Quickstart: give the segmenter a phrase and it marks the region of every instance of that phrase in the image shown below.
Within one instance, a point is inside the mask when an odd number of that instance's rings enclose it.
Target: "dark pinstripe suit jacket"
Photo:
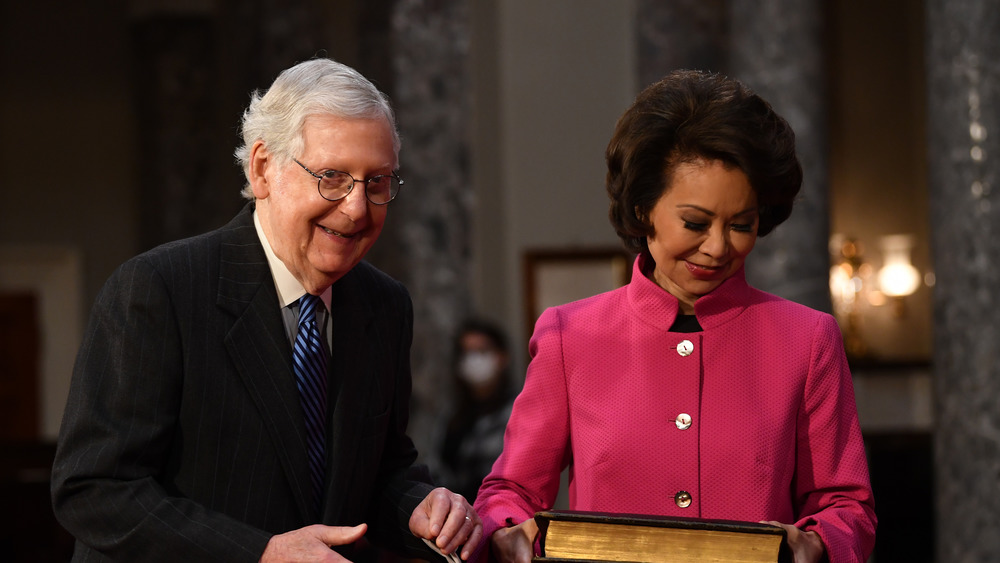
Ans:
[[[319,522],[340,525],[368,522],[370,538],[400,549],[423,549],[407,530],[410,513],[431,489],[425,470],[412,466],[417,454],[405,431],[410,393],[409,351],[412,335],[412,307],[406,288],[363,261],[334,285],[332,294],[333,346],[330,365],[327,488],[321,517],[310,507],[304,424],[291,365],[291,347],[285,335],[273,280],[252,222],[252,205],[248,205],[230,224],[211,233],[161,246],[126,262],[110,278],[96,300],[75,368],[53,470],[53,505],[60,521],[78,540],[73,561],[257,561],[271,535]]]

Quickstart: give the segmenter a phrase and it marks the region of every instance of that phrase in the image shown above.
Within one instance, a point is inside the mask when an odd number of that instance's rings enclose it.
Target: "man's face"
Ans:
[[[381,233],[388,206],[371,204],[365,196],[365,185],[359,181],[347,196],[337,201],[328,201],[319,194],[316,179],[292,160],[282,166],[263,144],[254,145],[252,164],[257,172],[251,179],[258,217],[275,254],[310,293],[318,294],[344,275],[362,259]],[[359,180],[393,172],[397,165],[391,128],[386,120],[344,119],[328,115],[316,115],[308,117],[303,127],[304,150],[297,160],[319,175],[330,169],[345,172]]]

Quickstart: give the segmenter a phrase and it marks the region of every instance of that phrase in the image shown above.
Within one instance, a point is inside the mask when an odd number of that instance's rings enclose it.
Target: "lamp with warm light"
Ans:
[[[884,264],[877,275],[880,291],[888,297],[900,298],[913,294],[921,283],[921,276],[918,270],[912,265],[910,255],[913,243],[911,235],[889,235],[881,238],[881,246],[884,258]]]
[[[835,235],[831,237],[830,248],[834,258],[834,264],[831,268],[829,281],[834,313],[841,325],[847,354],[852,357],[864,357],[867,353],[867,346],[860,332],[860,317],[861,297],[868,287],[867,279],[871,276],[871,266],[863,261],[861,244],[854,239]]]
[[[874,314],[876,310],[888,305],[893,317],[899,320],[906,315],[906,297],[915,293],[924,282],[920,272],[912,265],[911,252],[914,246],[914,236],[910,234],[895,234],[879,237],[879,245],[882,256],[882,266],[876,270],[865,258],[861,242],[855,239],[836,234],[831,237],[831,252],[833,264],[830,270],[830,288],[834,313],[841,325],[848,355],[855,358],[862,358],[869,355],[868,343],[863,334],[863,319]],[[926,283],[932,285],[930,278]]]

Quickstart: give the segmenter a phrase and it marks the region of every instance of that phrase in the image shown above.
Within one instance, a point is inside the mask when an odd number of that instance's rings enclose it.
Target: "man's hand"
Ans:
[[[445,554],[453,553],[462,546],[460,555],[463,560],[467,560],[477,546],[482,536],[482,522],[465,498],[444,488],[436,488],[414,509],[409,521],[409,529],[415,536],[430,540]]]
[[[347,560],[329,548],[332,546],[350,544],[361,538],[367,530],[366,524],[350,527],[335,527],[316,524],[274,536],[269,541],[259,563],[289,563],[293,562],[310,563],[314,562],[331,563],[339,563]]]
[[[534,554],[534,544],[538,529],[533,517],[515,526],[497,529],[492,535],[490,547],[495,559],[502,563],[530,563]]]
[[[788,545],[793,555],[794,563],[818,563],[822,558],[825,553],[825,548],[818,534],[813,531],[804,531],[792,525],[784,524],[774,521],[768,521],[763,523],[785,528]]]

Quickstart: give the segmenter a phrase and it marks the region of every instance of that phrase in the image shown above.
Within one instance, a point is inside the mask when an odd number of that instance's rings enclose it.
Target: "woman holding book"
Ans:
[[[480,489],[475,505],[490,539],[479,548],[480,558],[529,562],[537,529],[531,517],[554,504],[562,470],[569,467],[569,508],[575,510],[764,522],[784,527],[796,562],[864,562],[873,549],[876,520],[851,378],[837,324],[832,316],[754,289],[745,282],[744,263],[757,241],[789,217],[803,178],[791,128],[769,105],[740,82],[714,74],[678,70],[643,91],[620,119],[607,150],[610,220],[627,247],[638,254],[628,286],[543,312],[529,344],[532,359],[506,431],[504,450]]]

